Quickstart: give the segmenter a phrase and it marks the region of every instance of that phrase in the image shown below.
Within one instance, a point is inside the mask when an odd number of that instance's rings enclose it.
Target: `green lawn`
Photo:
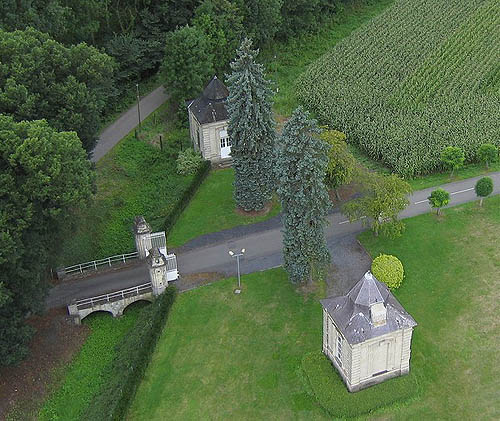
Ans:
[[[233,196],[234,169],[215,170],[210,173],[178,220],[169,234],[167,241],[169,246],[177,247],[198,236],[238,226],[259,222],[279,214],[279,205],[277,200],[273,200],[273,207],[267,215],[253,216],[247,216],[237,212]]]
[[[234,296],[235,279],[230,279],[181,294],[175,304],[129,414],[129,420],[198,419],[327,419],[327,415],[310,395],[300,367],[304,355],[321,349],[321,308],[317,297],[305,297],[290,285],[282,268],[243,276],[243,294]],[[374,257],[382,252],[396,254],[405,265],[406,279],[395,295],[418,322],[412,345],[411,375],[418,381],[419,397],[377,410],[376,415],[382,419],[472,419],[477,420],[498,419],[500,406],[496,405],[500,367],[496,362],[500,341],[497,333],[500,327],[497,316],[500,260],[498,241],[500,234],[500,197],[487,199],[481,210],[475,202],[445,210],[441,219],[431,213],[407,220],[407,230],[402,238],[395,240],[375,238],[367,231],[360,238]],[[339,382],[334,382],[342,395],[344,386]],[[345,394],[350,401],[354,395]]]
[[[61,384],[43,405],[38,416],[39,421],[72,420],[77,420],[90,403],[93,395],[100,392],[100,388],[104,380],[102,376],[106,368],[112,361],[115,355],[115,347],[134,325],[142,307],[147,304],[140,302],[126,309],[123,317],[114,318],[108,313],[97,313],[89,315],[83,322],[90,328],[91,332],[81,350],[65,370]]]
[[[498,361],[498,350],[500,346],[498,308],[500,285],[500,249],[498,241],[500,237],[500,195],[486,200],[482,210],[476,202],[444,210],[444,218],[438,218],[432,213],[405,220],[407,228],[402,238],[396,240],[378,239],[368,232],[361,234],[361,240],[373,256],[383,253],[393,254],[400,258],[405,268],[405,279],[402,286],[396,293],[398,299],[419,324],[416,328],[412,348],[411,371],[418,376],[424,394],[419,401],[393,411],[386,419],[442,419],[487,420],[500,418],[500,405],[498,399],[500,368]]]

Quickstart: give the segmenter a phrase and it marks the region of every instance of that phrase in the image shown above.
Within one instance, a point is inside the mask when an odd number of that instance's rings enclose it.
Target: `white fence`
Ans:
[[[139,256],[137,252],[131,252],[133,253],[128,253],[109,257],[102,259],[92,261],[78,264],[66,267],[58,270],[57,273],[59,279],[61,279],[68,275],[72,275],[78,273],[82,274],[88,271],[97,271],[101,266],[105,266],[110,267],[114,264],[121,263],[123,264],[130,260],[135,259]]]
[[[75,303],[78,310],[80,310],[94,307],[94,306],[116,301],[126,298],[144,294],[152,291],[152,286],[150,282],[144,284],[106,294],[88,298],[79,300]]]

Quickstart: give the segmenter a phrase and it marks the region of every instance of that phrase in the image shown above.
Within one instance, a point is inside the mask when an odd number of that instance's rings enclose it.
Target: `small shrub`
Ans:
[[[372,263],[371,270],[373,274],[379,281],[384,283],[392,290],[396,289],[400,287],[404,277],[404,271],[403,266],[400,260],[396,257],[391,255],[386,255],[382,254],[374,259]]]
[[[480,161],[486,165],[486,168],[489,168],[489,164],[495,162],[497,162],[499,157],[499,150],[495,145],[487,143],[488,144],[482,144],[478,150],[477,154]]]
[[[190,148],[183,151],[179,152],[177,159],[177,170],[178,174],[183,175],[190,175],[195,173],[199,168],[203,160],[199,153]]]
[[[439,216],[441,207],[443,207],[449,204],[450,198],[450,193],[445,190],[441,188],[439,188],[431,192],[431,194],[428,198],[430,206],[437,209],[436,213],[437,213]]]
[[[482,206],[483,199],[492,193],[493,189],[493,180],[489,177],[484,177],[480,179],[476,183],[475,187],[475,191],[477,196],[480,197],[480,206]]]

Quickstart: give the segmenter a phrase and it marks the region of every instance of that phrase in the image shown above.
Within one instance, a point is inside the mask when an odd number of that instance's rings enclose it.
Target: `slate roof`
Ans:
[[[398,330],[413,327],[417,325],[415,321],[404,309],[384,284],[380,282],[368,271],[354,286],[345,296],[334,297],[321,300],[321,303],[331,316],[337,327],[350,344],[357,344],[376,337]],[[381,302],[383,303],[387,312],[385,325],[376,327],[371,323],[370,305]]]
[[[226,86],[215,76],[213,78],[205,88],[201,96],[188,104],[188,109],[191,110],[201,125],[202,124],[211,123],[226,120],[228,119],[228,114],[225,105],[229,92]]]

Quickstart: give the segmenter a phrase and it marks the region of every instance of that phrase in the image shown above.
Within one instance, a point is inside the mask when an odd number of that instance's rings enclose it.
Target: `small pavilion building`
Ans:
[[[350,392],[354,392],[396,376],[407,374],[409,370],[411,341],[413,330],[417,323],[404,309],[384,284],[380,282],[368,271],[346,295],[320,300],[323,307],[323,352],[332,362],[340,374]]]
[[[226,101],[229,94],[227,87],[215,76],[213,78],[205,88],[201,96],[187,103],[189,119],[190,135],[195,150],[199,151],[204,159],[217,163],[230,160],[231,146],[231,141],[228,135],[227,127],[228,123],[228,114],[226,108]]]

